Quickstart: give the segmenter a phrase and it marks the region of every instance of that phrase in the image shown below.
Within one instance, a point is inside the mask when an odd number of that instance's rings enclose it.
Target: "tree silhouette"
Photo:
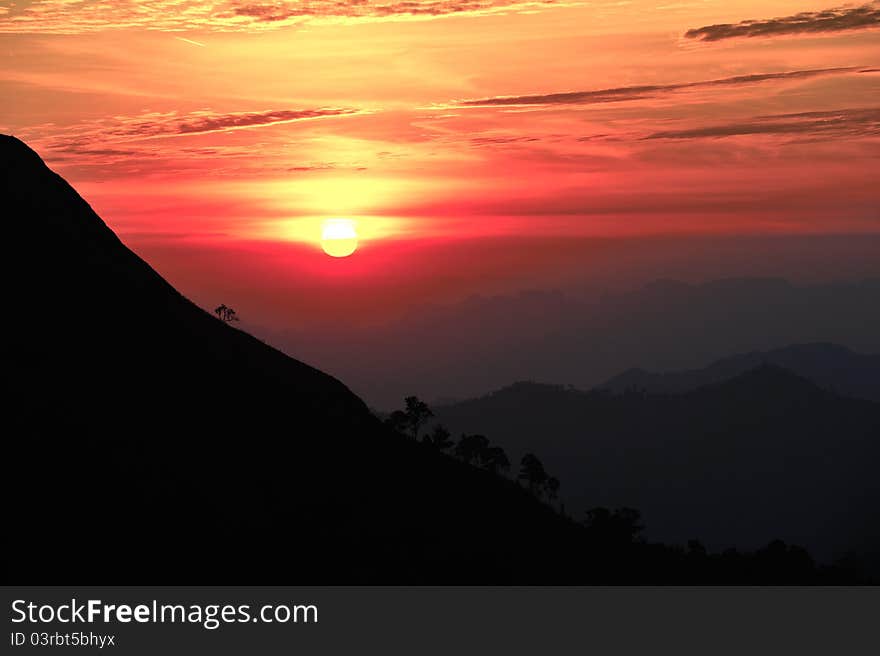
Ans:
[[[539,496],[548,478],[547,474],[541,461],[533,453],[528,453],[522,457],[520,465],[520,471],[518,475],[518,479],[525,481],[532,492]]]
[[[555,477],[550,476],[545,483],[545,488],[548,500],[552,502],[558,499],[558,493],[560,486],[560,481]]]
[[[423,426],[433,415],[428,405],[415,396],[409,396],[404,399],[406,407],[402,410],[395,410],[386,418],[385,423],[390,428],[399,433],[408,435],[414,439],[418,439],[419,432]],[[440,449],[448,448],[451,444],[451,440],[447,445]],[[449,436],[448,431],[446,435],[447,441]]]
[[[475,464],[480,462],[481,454],[489,448],[489,441],[485,436],[476,434],[470,435],[463,434],[454,449],[454,454],[468,464]]]
[[[215,314],[217,314],[218,318],[224,322],[229,323],[233,321],[239,321],[237,314],[234,309],[225,305],[226,304],[222,304],[213,310]]]
[[[418,439],[418,435],[421,428],[433,415],[428,405],[415,396],[409,396],[404,399],[406,406],[404,411],[406,415],[411,434],[414,439]]]
[[[690,539],[687,543],[687,553],[690,558],[705,558],[707,555],[707,550],[700,540],[694,539]]]
[[[423,437],[423,442],[432,446],[440,451],[445,451],[452,447],[454,443],[449,432],[442,424],[436,425],[431,433]]]
[[[510,469],[510,462],[502,447],[495,446],[483,449],[478,455],[479,462],[482,467],[495,474],[499,474]]]

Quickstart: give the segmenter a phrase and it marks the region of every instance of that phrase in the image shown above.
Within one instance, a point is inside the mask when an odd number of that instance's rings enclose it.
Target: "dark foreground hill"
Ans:
[[[850,573],[817,568],[804,552],[777,543],[753,555],[710,556],[636,542],[612,521],[585,529],[542,504],[514,482],[467,465],[387,430],[342,383],[227,325],[190,303],[118,240],[82,198],[19,140],[0,136],[0,172],[7,282],[4,372],[8,381],[3,444],[7,582],[229,584],[377,583],[776,582],[803,583],[851,580]]]
[[[10,511],[3,519],[15,532],[6,561],[17,580],[199,582],[488,582],[562,580],[563,573],[550,551],[576,547],[579,530],[515,486],[390,433],[342,383],[273,349],[194,306],[122,244],[78,194],[20,141],[0,137],[5,257],[10,275],[5,306],[10,354],[3,367],[10,384],[4,446]]]
[[[682,393],[709,384],[722,382],[765,363],[774,364],[806,378],[820,386],[845,396],[880,401],[880,354],[859,354],[843,346],[827,343],[796,344],[777,349],[739,354],[716,361],[704,368],[663,373],[648,372],[642,369],[631,369],[611,379],[598,387],[619,393],[632,389],[643,390],[652,393]]]
[[[562,482],[560,496],[574,515],[593,505],[626,505],[641,509],[650,538],[679,543],[698,537],[714,549],[756,547],[774,536],[801,544],[827,563],[852,551],[880,560],[880,488],[877,484],[877,464],[880,460],[880,403],[841,397],[781,368],[765,364],[725,382],[674,395],[582,391],[559,386],[519,383],[483,397],[436,409],[437,417],[452,430],[483,433],[517,459],[525,452],[535,452]]]

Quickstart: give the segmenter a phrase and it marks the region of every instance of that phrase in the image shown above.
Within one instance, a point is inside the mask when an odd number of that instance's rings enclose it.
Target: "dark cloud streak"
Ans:
[[[857,72],[862,70],[856,67],[842,67],[836,68],[818,69],[738,76],[704,81],[663,85],[649,85],[622,87],[598,90],[517,96],[503,96],[459,101],[455,106],[462,107],[553,105],[582,104],[595,104],[646,99],[673,92],[683,90],[744,85],[769,81],[805,79],[821,76]]]
[[[358,112],[353,109],[334,108],[328,109],[280,110],[257,112],[220,114],[208,116],[198,116],[194,118],[174,121],[156,122],[146,122],[128,126],[133,137],[142,133],[146,136],[162,136],[199,134],[245,128],[257,127],[303,120],[348,115]]]
[[[834,111],[806,112],[757,117],[747,121],[681,130],[671,130],[656,132],[645,137],[646,140],[663,139],[686,139],[719,138],[747,135],[803,135],[809,137],[836,138],[880,136],[880,107],[866,109],[845,109]]]
[[[732,24],[721,24],[706,26],[689,30],[684,34],[686,38],[710,42],[733,38],[764,37],[798,34],[816,34],[863,29],[880,26],[880,2],[875,1],[861,6],[853,7],[840,7],[814,12],[804,12],[788,16],[764,20],[747,20]]]

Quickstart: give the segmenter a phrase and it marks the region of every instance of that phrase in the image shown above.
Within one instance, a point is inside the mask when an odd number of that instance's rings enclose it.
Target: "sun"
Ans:
[[[358,241],[355,223],[352,219],[336,218],[324,220],[322,224],[321,243],[323,249],[326,254],[333,257],[341,258],[349,256],[357,249]]]

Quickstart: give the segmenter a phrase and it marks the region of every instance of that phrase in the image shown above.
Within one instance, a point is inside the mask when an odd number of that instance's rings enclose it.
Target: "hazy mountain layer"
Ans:
[[[621,392],[632,389],[656,393],[678,393],[692,390],[703,385],[721,382],[765,363],[775,364],[815,382],[819,386],[845,396],[880,401],[880,355],[863,355],[838,345],[823,343],[794,345],[768,351],[758,351],[730,356],[699,369],[658,373],[634,368],[612,378],[598,387],[616,392]]]
[[[560,495],[574,516],[595,505],[627,505],[642,509],[650,537],[680,543],[699,536],[715,548],[750,547],[764,543],[772,535],[803,544],[826,560],[852,550],[880,553],[880,489],[876,482],[876,464],[880,459],[880,403],[841,397],[783,369],[766,364],[724,382],[673,395],[634,393],[586,392],[560,386],[520,383],[482,397],[437,408],[437,418],[455,432],[482,433],[509,451],[513,460],[533,451],[562,482]]]
[[[456,305],[413,309],[410,318],[371,329],[337,326],[293,328],[285,334],[265,334],[272,343],[342,378],[372,406],[387,410],[397,406],[408,393],[432,400],[470,398],[521,379],[558,382],[586,389],[600,384],[635,366],[649,371],[695,369],[732,354],[779,349],[793,344],[834,343],[861,353],[880,353],[880,279],[799,285],[773,278],[741,278],[694,284],[663,280],[627,293],[582,296],[548,291],[525,292],[512,296],[477,297]]]

